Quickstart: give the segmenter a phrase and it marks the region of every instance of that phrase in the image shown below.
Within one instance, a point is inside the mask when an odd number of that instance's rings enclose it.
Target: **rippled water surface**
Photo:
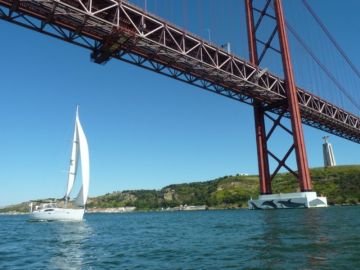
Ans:
[[[325,209],[306,209],[267,211],[250,211],[246,210],[228,211],[168,212],[113,214],[87,214],[84,222],[27,222],[27,216],[0,216],[0,269],[360,269],[360,207],[333,207]]]

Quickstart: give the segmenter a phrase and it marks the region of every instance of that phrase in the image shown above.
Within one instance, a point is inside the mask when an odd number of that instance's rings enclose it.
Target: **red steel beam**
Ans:
[[[264,110],[260,104],[255,104],[254,107],[255,129],[256,142],[257,146],[258,166],[259,170],[260,190],[260,194],[272,194],[271,184],[271,180],[269,168],[268,154],[267,147],[266,136],[264,116]]]
[[[245,5],[246,3],[246,16],[247,24],[248,44],[250,60],[250,61],[254,66],[258,66],[259,63],[258,58],[256,42],[255,30],[254,21],[254,17],[252,4],[252,0],[246,0]]]
[[[296,158],[299,176],[299,179],[301,191],[310,191],[312,188],[309,170],[304,139],[299,105],[297,97],[297,89],[295,84],[295,80],[292,67],[289,46],[286,31],[285,22],[281,0],[274,0],[276,17],[278,26],[278,32],[282,58],[286,89],[293,135],[294,141]]]
[[[271,185],[271,181],[268,158],[267,149],[266,134],[265,123],[264,119],[265,117],[263,108],[260,102],[255,102],[254,107],[255,131],[256,142],[257,148],[258,166],[260,187],[260,194],[272,194]],[[248,44],[250,60],[250,63],[257,67],[259,63],[256,42],[254,20],[253,9],[251,0],[246,0],[246,14],[247,24]]]

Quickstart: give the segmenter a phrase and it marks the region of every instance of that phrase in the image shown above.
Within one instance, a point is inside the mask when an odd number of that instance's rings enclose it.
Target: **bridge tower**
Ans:
[[[282,167],[290,172],[298,179],[301,192],[296,194],[290,195],[285,199],[295,200],[299,197],[305,197],[310,196],[316,199],[316,193],[312,192],[312,187],[307,158],[302,125],[302,121],[298,99],[288,40],[286,30],[286,26],[282,4],[281,0],[269,0],[263,1],[264,6],[260,9],[253,6],[254,0],[245,0],[246,11],[248,42],[250,61],[254,66],[259,67],[261,61],[269,50],[276,51],[281,57],[287,97],[284,102],[275,105],[279,113],[277,118],[272,117],[267,111],[270,109],[274,110],[274,105],[269,106],[268,104],[254,100],[254,108],[255,130],[257,148],[260,188],[260,204],[267,200],[284,199],[275,197],[272,194],[271,182]],[[284,157],[279,157],[274,153],[269,150],[267,142],[276,128],[284,129],[292,138],[292,144],[289,148]],[[257,34],[259,27],[264,21],[264,17],[270,18],[273,22],[273,30],[267,40],[261,40]],[[297,172],[291,169],[286,163],[287,159],[294,150],[295,152],[297,168]],[[278,162],[278,164],[274,172],[270,173],[269,160],[269,156]],[[291,125],[291,130],[282,124],[281,121],[284,116],[290,117]],[[272,120],[272,127],[266,132],[265,121],[266,117]],[[280,49],[276,49],[273,45],[277,37]],[[256,205],[254,201],[252,206],[249,201],[249,207],[253,209],[262,205]],[[284,207],[284,205],[273,204],[270,208]],[[305,200],[304,207],[310,207],[308,200]],[[256,20],[254,14],[255,12],[259,13]],[[262,47],[261,53],[259,55],[259,47]],[[273,14],[269,12],[274,10]]]

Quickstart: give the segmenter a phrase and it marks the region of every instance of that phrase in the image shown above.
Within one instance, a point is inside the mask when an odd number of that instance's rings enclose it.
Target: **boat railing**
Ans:
[[[57,208],[57,204],[55,203],[42,203],[44,204],[36,205],[35,206],[35,210],[39,210],[51,208]]]

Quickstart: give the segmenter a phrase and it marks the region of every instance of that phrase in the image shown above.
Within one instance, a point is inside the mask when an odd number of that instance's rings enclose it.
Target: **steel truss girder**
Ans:
[[[277,104],[286,98],[283,80],[267,72],[258,77],[260,70],[247,62],[233,55],[229,54],[223,49],[181,29],[153,15],[147,13],[127,2],[119,0],[94,0],[90,1],[78,0],[0,0],[0,19],[52,36],[93,51],[94,61],[105,62],[112,57],[152,70],[165,75],[240,101],[252,104],[254,100],[259,101],[267,105]],[[329,132],[341,137],[360,143],[360,118],[298,87],[297,94],[302,116],[302,122],[313,127]],[[143,61],[134,61],[139,56]],[[278,109],[274,108],[273,112],[278,113]],[[113,42],[108,44],[109,39]]]

